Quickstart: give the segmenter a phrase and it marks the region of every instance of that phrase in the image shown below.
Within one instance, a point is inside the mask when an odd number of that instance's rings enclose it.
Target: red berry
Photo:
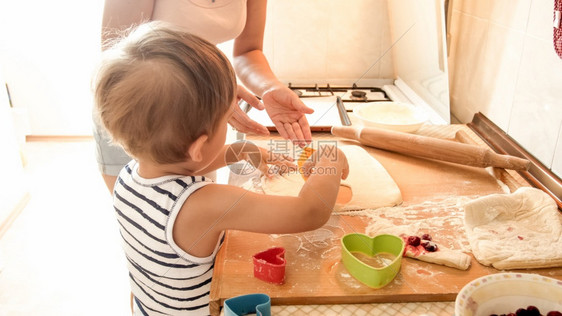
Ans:
[[[526,316],[527,314],[527,310],[523,308],[520,308],[515,312],[516,316]]]
[[[532,305],[527,307],[527,315],[532,316],[541,316],[541,314],[539,310],[536,306],[532,306]]]
[[[425,243],[424,242],[423,246],[425,250],[430,252],[434,252],[438,250],[438,246],[433,242],[429,241]]]
[[[420,241],[421,241],[419,237],[417,236],[409,236],[407,240],[407,244],[412,246],[416,247],[420,245]]]
[[[546,316],[562,316],[562,313],[558,311],[552,311],[548,312]]]
[[[431,241],[432,239],[432,237],[428,234],[423,234],[421,238],[422,240],[426,240]]]

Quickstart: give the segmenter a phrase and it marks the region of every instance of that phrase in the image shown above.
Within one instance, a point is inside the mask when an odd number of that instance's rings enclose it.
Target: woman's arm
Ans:
[[[108,40],[115,37],[119,32],[130,27],[152,19],[152,14],[155,0],[105,0],[102,23],[102,43],[104,43]]]
[[[263,53],[263,41],[266,17],[267,5],[267,0],[247,0],[247,18],[246,25],[242,33],[235,39],[233,52],[234,66],[238,76],[245,86],[262,98],[267,112],[282,137],[303,145],[311,140],[311,134],[309,125],[305,115],[313,112],[313,110],[305,106],[303,102],[287,87],[279,81],[272,71],[266,58]]]
[[[266,18],[267,4],[267,0],[247,0],[247,13],[246,24],[241,34],[235,39],[233,50],[234,64],[237,74],[247,87],[260,96],[267,90],[276,85],[283,86],[274,75],[263,53],[263,41]]]

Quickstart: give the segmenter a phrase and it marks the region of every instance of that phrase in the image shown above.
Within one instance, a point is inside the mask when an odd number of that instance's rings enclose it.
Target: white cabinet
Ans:
[[[7,227],[8,222],[12,219],[11,215],[21,207],[27,195],[26,181],[13,122],[12,109],[10,108],[7,94],[4,82],[0,73],[0,150],[2,153],[0,156],[0,236]]]
[[[50,1],[33,0],[29,1],[0,1],[0,70],[9,86],[14,108],[26,110],[31,135],[91,135],[92,127],[91,110],[92,106],[91,79],[100,51],[102,10],[104,1],[90,1],[56,0]]]

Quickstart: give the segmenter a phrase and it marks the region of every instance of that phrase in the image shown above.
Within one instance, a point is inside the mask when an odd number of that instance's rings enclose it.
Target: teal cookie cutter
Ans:
[[[405,245],[403,239],[394,235],[384,234],[373,237],[357,233],[344,235],[341,240],[342,248],[342,260],[344,265],[350,274],[355,278],[366,285],[373,288],[380,288],[391,282],[396,276],[400,269]],[[389,253],[395,257],[389,264],[381,268],[373,267],[362,261],[352,253],[359,252],[371,257],[379,253]]]
[[[251,294],[243,295],[227,299],[224,303],[224,316],[240,316],[254,313],[258,316],[271,316],[271,301],[269,296],[265,294],[258,293],[256,294]]]

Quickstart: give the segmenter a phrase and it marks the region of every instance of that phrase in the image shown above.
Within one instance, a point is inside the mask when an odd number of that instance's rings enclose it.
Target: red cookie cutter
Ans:
[[[285,251],[284,247],[274,247],[258,253],[253,256],[254,270],[254,277],[267,282],[277,284],[281,284],[284,282],[285,274],[286,261],[284,257]]]

